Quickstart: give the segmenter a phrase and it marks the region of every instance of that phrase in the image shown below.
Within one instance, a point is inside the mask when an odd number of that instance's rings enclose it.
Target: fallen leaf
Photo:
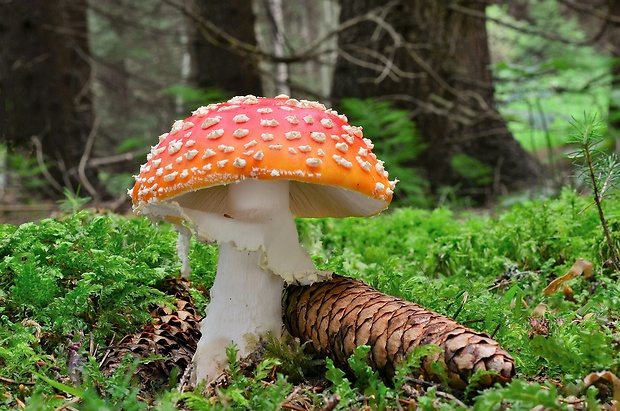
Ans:
[[[535,318],[542,318],[546,312],[547,310],[547,306],[543,303],[541,303],[537,305],[537,306],[532,312],[530,316],[530,317]]]
[[[592,276],[593,272],[593,264],[589,261],[583,258],[579,258],[564,276],[557,278],[550,283],[543,291],[545,294],[550,295],[554,293],[559,290],[564,283],[573,279],[583,274],[586,279]]]
[[[620,403],[620,379],[613,373],[609,371],[604,371],[600,372],[594,372],[585,377],[584,380],[585,388],[588,388],[589,386],[601,383],[611,383],[612,392],[614,404],[617,408]]]

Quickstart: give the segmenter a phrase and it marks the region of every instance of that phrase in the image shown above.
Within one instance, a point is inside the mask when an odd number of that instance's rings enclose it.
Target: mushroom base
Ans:
[[[193,359],[194,369],[193,379],[197,382],[213,379],[220,375],[227,365],[226,347],[233,343],[237,345],[238,357],[246,356],[254,349],[257,340],[254,336],[270,334],[280,335],[282,331],[282,315],[281,298],[284,285],[284,281],[281,277],[262,270],[259,265],[260,252],[237,250],[232,243],[228,242],[220,245],[217,274],[211,292],[211,299],[205,317],[200,324],[202,335]]]

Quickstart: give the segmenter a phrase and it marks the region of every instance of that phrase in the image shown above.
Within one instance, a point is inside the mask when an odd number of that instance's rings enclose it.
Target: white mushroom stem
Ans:
[[[205,317],[200,324],[202,336],[198,343],[194,359],[194,376],[197,381],[210,380],[218,376],[226,366],[227,360],[225,349],[234,341],[241,356],[246,355],[254,348],[252,340],[246,334],[263,335],[269,333],[280,335],[282,328],[282,315],[281,302],[284,280],[279,276],[264,272],[258,265],[258,253],[253,251],[239,251],[229,242],[220,245],[218,267],[215,281],[210,291],[211,299]]]
[[[227,197],[227,215],[223,216],[187,208],[183,210],[184,218],[191,222],[199,236],[220,243],[217,273],[207,313],[200,326],[202,335],[194,357],[194,376],[196,381],[209,380],[218,376],[226,365],[225,347],[232,343],[236,343],[240,358],[250,353],[254,347],[248,336],[263,335],[270,332],[279,336],[282,330],[281,296],[285,282],[300,282],[306,284],[329,277],[329,274],[316,270],[309,256],[299,244],[295,223],[289,208],[289,181],[269,181],[246,180],[229,186]]]
[[[224,215],[187,208],[183,209],[183,219],[190,222],[199,237],[207,241],[221,244],[232,242],[238,250],[258,251],[260,256],[258,264],[264,269],[280,275],[286,282],[307,285],[330,277],[330,273],[317,270],[308,254],[299,243],[295,222],[289,208],[289,180],[265,181],[249,179],[229,186],[227,197],[228,213]],[[182,230],[179,234],[184,235],[187,230]]]

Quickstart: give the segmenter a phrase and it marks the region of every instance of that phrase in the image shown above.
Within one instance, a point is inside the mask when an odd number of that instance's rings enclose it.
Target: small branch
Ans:
[[[599,10],[599,8],[587,5],[587,2],[583,2],[571,0],[560,0],[558,1],[568,7],[580,12],[584,12],[596,18],[613,24],[620,25],[620,16],[612,15],[608,7],[607,11]]]
[[[99,127],[100,121],[100,117],[96,115],[94,122],[87,139],[84,150],[83,154],[81,157],[78,167],[78,175],[81,183],[89,193],[92,197],[96,204],[99,200],[99,195],[97,191],[89,181],[85,171],[86,166],[91,153],[97,131]]]
[[[485,12],[482,12],[465,7],[453,3],[448,6],[451,10],[473,17],[482,19],[493,22],[499,25],[515,30],[515,31],[537,36],[561,43],[580,46],[592,44],[601,35],[598,33],[593,36],[593,37],[578,41],[567,38],[552,32],[542,31],[537,29],[533,29],[526,26],[521,26],[488,16]]]
[[[94,158],[88,160],[87,165],[94,168],[105,165],[113,164],[123,162],[130,161],[138,157],[143,157],[146,151],[141,149],[133,151],[116,155],[104,157]]]
[[[341,397],[337,394],[334,394],[326,403],[324,407],[320,410],[323,411],[333,411],[339,403],[341,401]]]
[[[26,385],[30,386],[35,385],[35,381],[21,382],[4,377],[1,377],[0,375],[0,382],[13,385]]]
[[[441,384],[416,378],[410,377],[404,377],[404,381],[418,385],[423,386],[421,387],[427,388],[436,387],[439,393],[440,392],[451,393],[455,391],[455,390],[451,388]]]
[[[63,193],[63,188],[48,171],[44,161],[43,154],[42,145],[41,141],[38,136],[32,136],[31,139],[35,147],[37,161],[42,173],[48,181],[58,192]]]

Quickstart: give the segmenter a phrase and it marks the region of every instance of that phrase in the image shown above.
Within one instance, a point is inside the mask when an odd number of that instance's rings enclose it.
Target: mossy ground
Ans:
[[[357,380],[346,377],[328,364],[308,358],[296,348],[281,348],[250,373],[240,365],[232,366],[229,380],[205,398],[198,392],[177,392],[178,374],[163,391],[151,393],[154,400],[145,401],[131,377],[131,362],[111,377],[105,377],[97,367],[104,348],[149,322],[148,307],[172,301],[161,289],[166,278],[178,275],[179,267],[175,251],[176,235],[169,225],[154,226],[146,219],[83,211],[20,226],[0,225],[0,409],[109,409],[305,409],[321,409],[339,396],[335,409],[463,409],[485,410],[502,408],[529,409],[539,406],[557,409],[602,409],[612,402],[613,383],[585,387],[583,380],[594,372],[607,371],[620,376],[620,281],[608,263],[609,253],[597,215],[586,198],[566,189],[557,198],[522,201],[495,213],[454,212],[442,207],[431,211],[400,207],[375,218],[299,220],[300,238],[319,267],[364,280],[380,291],[416,302],[494,336],[516,359],[518,379],[509,385],[455,396],[444,393],[440,387],[421,386],[403,378],[391,386],[382,382],[357,359]],[[193,242],[191,251],[193,295],[201,310],[208,304],[206,292],[214,279],[217,248]],[[594,263],[593,276],[572,279],[564,290],[547,296],[543,291],[554,278],[564,275],[580,257]],[[607,200],[606,210],[616,245],[620,243],[620,204]]]

